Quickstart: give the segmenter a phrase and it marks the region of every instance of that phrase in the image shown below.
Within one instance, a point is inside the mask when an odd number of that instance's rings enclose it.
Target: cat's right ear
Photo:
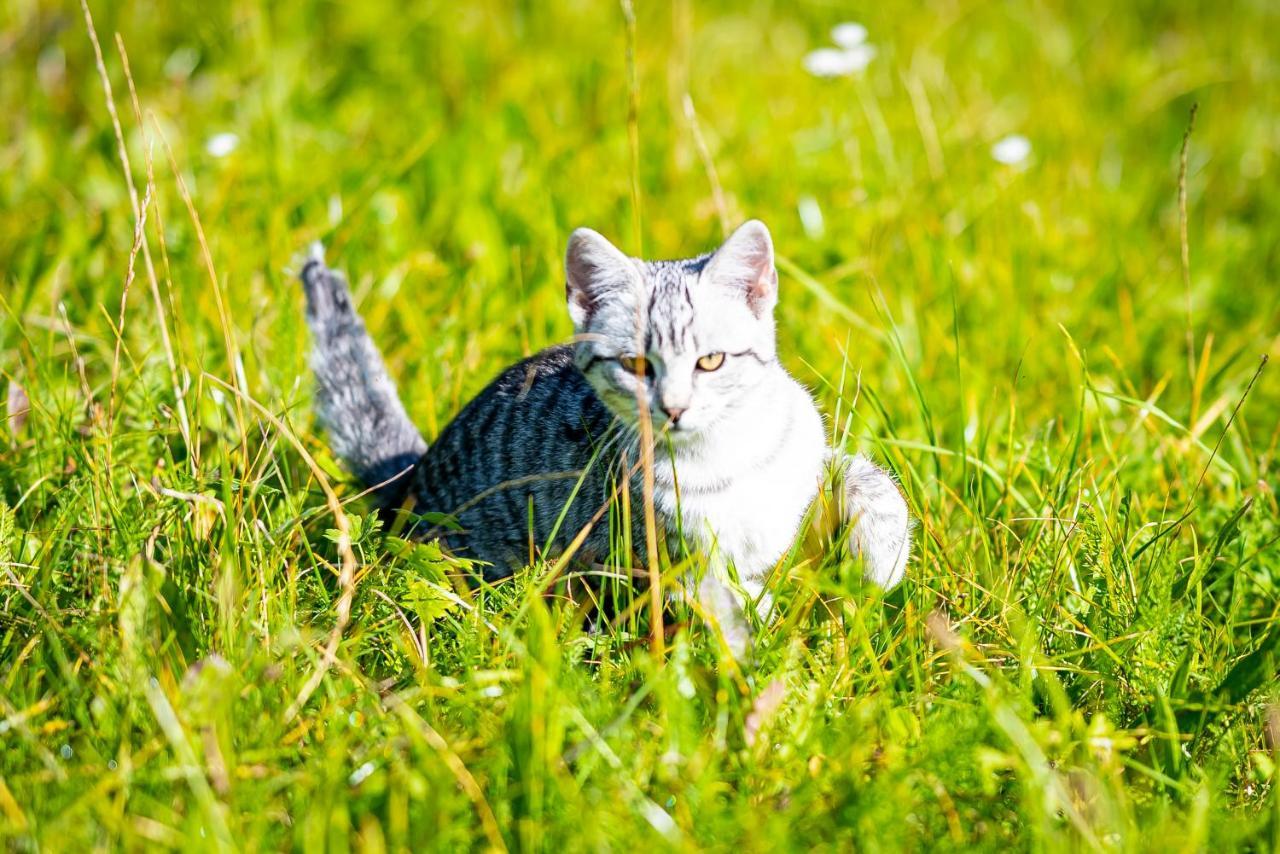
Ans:
[[[703,278],[735,291],[744,297],[748,305],[758,319],[771,314],[777,301],[778,283],[772,240],[767,227],[758,220],[750,220],[738,228],[716,251],[704,269]]]
[[[586,228],[578,228],[570,236],[565,257],[566,296],[569,313],[576,329],[581,331],[587,327],[592,316],[602,303],[612,296],[635,289],[638,273],[633,261],[596,231]]]

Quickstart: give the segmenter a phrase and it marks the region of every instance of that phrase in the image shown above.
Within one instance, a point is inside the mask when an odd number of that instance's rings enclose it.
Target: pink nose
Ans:
[[[677,423],[686,410],[686,408],[680,407],[670,407],[664,406],[663,411],[668,417],[672,423]]]

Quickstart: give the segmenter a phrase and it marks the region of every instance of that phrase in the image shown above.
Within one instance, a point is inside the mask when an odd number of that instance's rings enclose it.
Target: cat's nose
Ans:
[[[688,407],[671,407],[663,405],[662,410],[673,424],[677,423]]]

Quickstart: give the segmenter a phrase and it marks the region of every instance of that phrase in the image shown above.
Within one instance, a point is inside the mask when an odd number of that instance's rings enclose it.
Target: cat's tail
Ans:
[[[315,243],[306,257],[299,275],[306,293],[306,317],[312,336],[310,363],[316,378],[315,404],[319,420],[327,430],[334,453],[372,491],[380,507],[396,506],[407,489],[414,468],[428,445],[409,419],[379,353],[354,307],[345,277],[325,266],[322,247]]]

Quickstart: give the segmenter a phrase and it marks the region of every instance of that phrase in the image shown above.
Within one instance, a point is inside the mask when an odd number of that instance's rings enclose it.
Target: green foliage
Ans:
[[[10,848],[462,849],[1273,849],[1280,846],[1280,545],[1276,484],[1280,387],[1259,357],[1280,355],[1280,74],[1276,4],[946,3],[925,10],[825,3],[636,2],[633,40],[621,5],[605,2],[91,3],[130,168],[126,179],[82,10],[67,0],[14,0],[0,7],[0,378],[10,406],[0,437],[0,836]],[[754,669],[739,671],[703,624],[680,613],[664,654],[650,650],[648,603],[618,596],[608,620],[588,621],[577,589],[537,565],[496,587],[469,587],[470,566],[367,518],[310,419],[301,295],[285,269],[316,238],[351,276],[356,297],[428,439],[504,364],[568,335],[559,259],[571,228],[589,223],[633,253],[662,258],[704,250],[748,215],[770,222],[781,257],[780,345],[786,364],[820,396],[837,442],[872,453],[896,471],[920,521],[909,580],[886,596],[865,586],[844,549],[798,553],[779,570]],[[852,15],[879,51],[862,74],[822,80],[804,71],[804,56]],[[1031,141],[1024,163],[997,163],[991,146],[1012,133]],[[345,504],[348,532],[335,520],[321,477]],[[115,34],[127,50],[141,115],[135,112]],[[1179,177],[1192,103],[1199,106]]]

